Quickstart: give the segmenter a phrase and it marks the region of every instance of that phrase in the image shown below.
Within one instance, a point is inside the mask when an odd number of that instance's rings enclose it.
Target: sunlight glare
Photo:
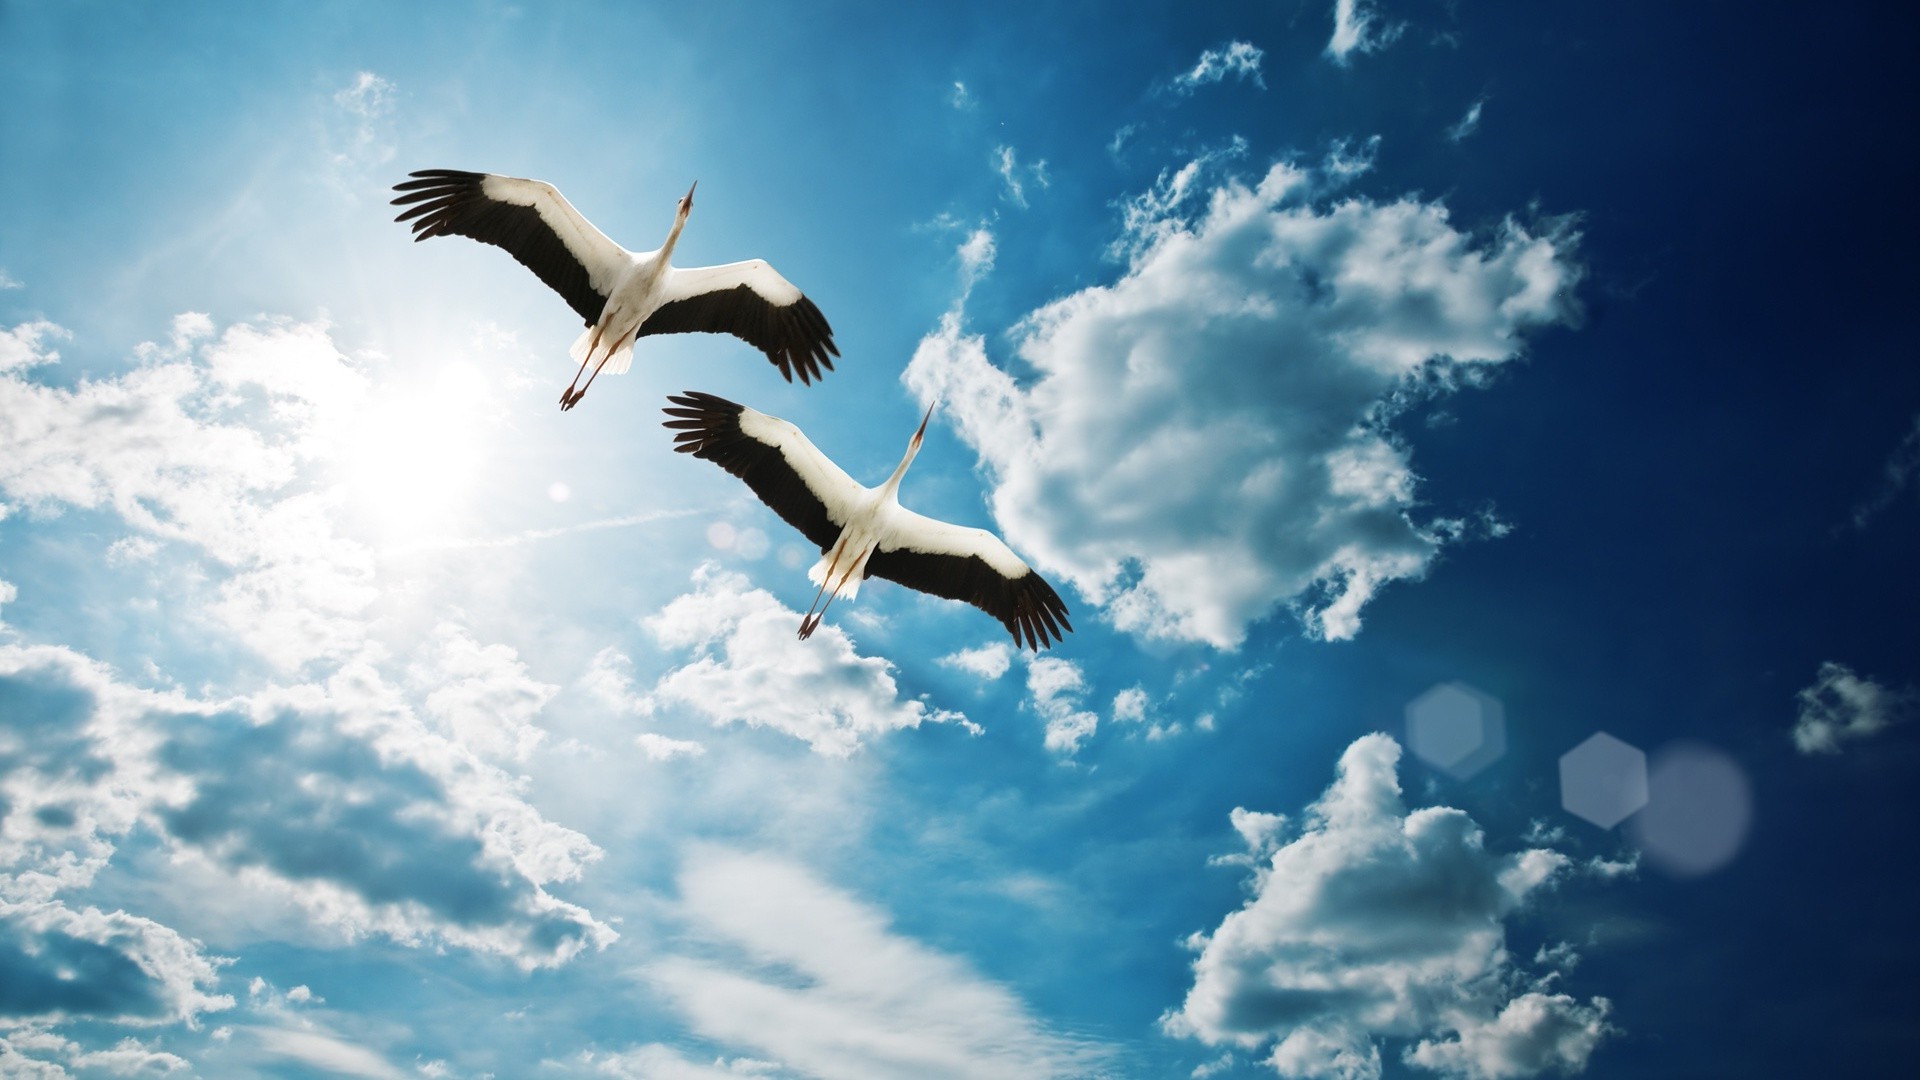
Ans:
[[[467,510],[486,458],[484,432],[488,386],[471,365],[453,363],[442,366],[425,380],[400,380],[377,389],[342,452],[342,478],[346,505],[385,541],[415,539],[452,530],[450,525]]]

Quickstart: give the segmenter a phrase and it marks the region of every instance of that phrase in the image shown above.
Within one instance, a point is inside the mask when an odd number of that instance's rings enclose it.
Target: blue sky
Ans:
[[[1390,0],[1254,5],[550,5],[0,5],[0,881],[0,1074],[29,1076],[702,1077],[1449,1077],[1884,1074],[1915,1055],[1916,874],[1899,826],[1915,814],[1920,406],[1906,307],[1916,285],[1911,21],[1868,5],[1756,22],[1744,5],[1501,7]],[[505,254],[458,238],[411,244],[387,188],[420,167],[545,178],[626,247],[656,246],[686,185],[700,183],[677,263],[769,259],[832,320],[843,359],[823,384],[792,386],[732,338],[653,338],[574,412],[558,412],[574,315]],[[1077,630],[1046,654],[1015,653],[983,614],[875,581],[799,643],[812,551],[732,477],[671,450],[656,410],[681,389],[710,391],[792,420],[859,479],[883,478],[928,403],[941,402],[902,495],[918,511],[996,530],[1061,589]]]

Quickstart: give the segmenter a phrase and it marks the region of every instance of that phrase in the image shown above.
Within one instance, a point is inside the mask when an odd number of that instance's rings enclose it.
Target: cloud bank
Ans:
[[[1398,743],[1376,733],[1357,740],[1341,755],[1334,784],[1308,809],[1298,834],[1288,841],[1284,817],[1236,809],[1232,823],[1248,847],[1247,856],[1222,861],[1252,866],[1251,898],[1210,933],[1193,935],[1195,981],[1181,1006],[1162,1019],[1168,1033],[1247,1051],[1272,1046],[1264,1062],[1282,1077],[1376,1078],[1382,1074],[1381,1044],[1384,1039],[1413,1040],[1403,1057],[1410,1064],[1462,1077],[1528,1077],[1548,1070],[1579,1071],[1611,1030],[1608,1000],[1596,997],[1584,1003],[1551,989],[1556,974],[1528,979],[1506,949],[1505,923],[1573,868],[1567,856],[1543,847],[1495,855],[1478,826],[1461,811],[1443,806],[1407,811],[1397,781]]]
[[[1103,607],[1116,627],[1142,635],[1236,648],[1251,624],[1286,606],[1296,612],[1310,635],[1350,639],[1360,628],[1362,608],[1388,583],[1421,576],[1464,522],[1419,514],[1418,477],[1390,422],[1414,398],[1453,391],[1521,354],[1526,332],[1574,319],[1575,237],[1562,226],[1538,235],[1511,219],[1483,237],[1459,230],[1438,202],[1315,199],[1316,177],[1284,162],[1251,185],[1230,177],[1207,190],[1202,177],[1231,153],[1203,158],[1167,176],[1127,206],[1119,251],[1128,261],[1120,280],[1078,292],[1029,314],[1012,332],[1020,370],[990,360],[984,337],[967,333],[955,312],[921,342],[903,378],[924,403],[937,397],[990,474],[992,508],[1011,546]],[[1364,171],[1366,161],[1339,154],[1332,173]]]

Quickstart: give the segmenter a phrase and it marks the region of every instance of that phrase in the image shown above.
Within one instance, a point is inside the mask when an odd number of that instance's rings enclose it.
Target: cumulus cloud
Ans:
[[[1009,670],[1012,662],[1014,650],[1004,642],[994,642],[977,648],[965,650],[940,658],[938,662],[944,666],[956,668],[988,681],[997,680]]]
[[[1350,63],[1352,54],[1377,51],[1392,43],[1404,31],[1404,24],[1390,24],[1381,22],[1372,0],[1335,0],[1332,35],[1325,50],[1327,56],[1342,67]]]
[[[1047,749],[1067,754],[1073,754],[1083,741],[1094,733],[1098,725],[1098,715],[1080,707],[1087,688],[1082,668],[1071,661],[1053,657],[1037,657],[1030,661],[1028,673],[1028,689],[1035,707],[1046,722],[1044,742]]]
[[[178,541],[203,552],[223,573],[214,614],[257,652],[287,668],[352,652],[363,638],[359,618],[376,596],[371,552],[336,533],[331,494],[295,482],[342,441],[367,392],[367,379],[332,344],[323,325],[290,323],[233,326],[216,338],[206,316],[189,313],[176,318],[171,342],[142,346],[136,368],[116,377],[82,382],[72,389],[45,386],[26,377],[27,369],[59,359],[47,346],[59,329],[40,323],[15,327],[0,349],[0,491],[32,512],[55,512],[64,507],[112,510],[143,538]]]
[[[1171,85],[1176,93],[1189,94],[1201,86],[1220,82],[1231,75],[1243,81],[1250,81],[1264,89],[1261,67],[1264,55],[1262,50],[1245,41],[1234,41],[1217,49],[1204,51],[1194,67],[1173,79]]]
[[[124,1038],[110,1048],[91,1051],[53,1031],[36,1028],[16,1029],[0,1040],[0,1075],[15,1080],[61,1080],[71,1075],[53,1058],[89,1073],[95,1070],[117,1076],[145,1076],[166,1075],[191,1068],[190,1063],[175,1054],[154,1050],[131,1037]]]
[[[1822,663],[1814,683],[1798,692],[1799,711],[1791,734],[1796,748],[1801,754],[1838,754],[1845,744],[1866,739],[1906,716],[1916,699],[1912,690],[1893,690],[1871,678],[1860,676],[1846,665],[1835,662]]]
[[[1247,845],[1253,896],[1209,934],[1193,935],[1195,981],[1182,1006],[1162,1019],[1169,1033],[1251,1051],[1271,1044],[1266,1063],[1283,1077],[1379,1077],[1382,1039],[1417,1039],[1404,1058],[1413,1065],[1469,1077],[1528,1077],[1550,1068],[1578,1072],[1610,1029],[1604,997],[1583,1003],[1524,977],[1505,945],[1505,922],[1571,869],[1569,857],[1543,847],[1496,855],[1475,823],[1457,808],[1406,809],[1396,773],[1401,748],[1385,734],[1358,739],[1340,756],[1335,782],[1307,811],[1299,833],[1285,841],[1286,822],[1277,816],[1236,810],[1233,824]]]
[[[642,701],[645,712],[674,705],[705,716],[717,726],[739,723],[768,728],[807,742],[815,752],[840,758],[851,754],[867,739],[926,722],[967,722],[962,715],[932,708],[922,701],[902,698],[890,663],[881,658],[860,656],[843,630],[824,624],[804,643],[795,634],[802,614],[786,607],[767,591],[751,587],[745,577],[707,564],[695,571],[693,591],[676,599],[644,623],[663,648],[694,652],[694,660],[663,675]]]
[[[1051,1032],[1009,990],[980,976],[962,962],[893,932],[884,913],[821,881],[802,867],[775,857],[699,848],[688,859],[679,877],[680,911],[695,935],[736,958],[731,962],[680,955],[653,962],[643,970],[648,981],[702,1036],[812,1076],[908,1076],[947,1079],[1084,1075],[1097,1060],[1095,1048]]]
[[[225,879],[284,899],[316,921],[350,936],[378,933],[398,941],[458,946],[507,957],[527,968],[558,964],[585,948],[603,946],[617,936],[583,909],[550,896],[544,885],[573,878],[600,853],[586,838],[545,820],[519,797],[514,781],[430,730],[369,667],[349,667],[324,687],[302,687],[214,705],[126,686],[101,667],[65,649],[0,644],[0,692],[16,752],[0,755],[0,796],[7,800],[0,881],[13,925],[34,912],[32,925],[80,939],[54,895],[89,883],[111,857],[120,838],[142,823],[159,835],[179,862],[204,867]],[[178,943],[172,930],[119,913],[150,940]]]
[[[105,912],[93,907],[75,909],[58,900],[15,902],[0,900],[0,970],[7,974],[0,982],[0,1023],[33,1020],[56,1022],[74,1018],[101,1019],[127,1024],[194,1023],[202,1012],[231,1008],[232,997],[211,993],[218,980],[219,961],[205,954],[198,943],[157,922],[122,911]]]
[[[1422,576],[1444,544],[1468,530],[1456,519],[1418,517],[1418,478],[1391,421],[1411,399],[1451,392],[1521,354],[1523,333],[1575,317],[1573,236],[1561,226],[1537,235],[1513,220],[1480,237],[1456,229],[1442,204],[1410,198],[1316,203],[1314,176],[1283,163],[1250,186],[1231,176],[1200,197],[1204,174],[1235,153],[1229,149],[1167,175],[1127,207],[1118,253],[1129,263],[1119,281],[1082,290],[1031,313],[1013,330],[1020,374],[989,360],[985,337],[966,333],[952,312],[922,341],[902,379],[924,403],[937,397],[991,475],[994,513],[1011,546],[1100,605],[1116,626],[1143,635],[1237,647],[1251,623],[1287,606],[1314,636],[1343,640],[1358,632],[1363,607],[1387,584]]]
[[[422,657],[411,666],[410,676],[425,693],[424,710],[446,736],[486,757],[523,761],[547,733],[532,722],[560,688],[533,679],[513,648],[501,644],[482,645],[464,627],[442,622],[424,644]]]

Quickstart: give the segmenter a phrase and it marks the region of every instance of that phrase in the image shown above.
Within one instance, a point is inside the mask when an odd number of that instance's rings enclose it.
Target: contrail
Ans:
[[[424,541],[382,549],[378,554],[383,558],[396,557],[430,551],[485,549],[512,547],[584,532],[631,527],[708,512],[694,509],[677,509],[634,514],[565,526],[532,530],[496,537],[446,538]]]

